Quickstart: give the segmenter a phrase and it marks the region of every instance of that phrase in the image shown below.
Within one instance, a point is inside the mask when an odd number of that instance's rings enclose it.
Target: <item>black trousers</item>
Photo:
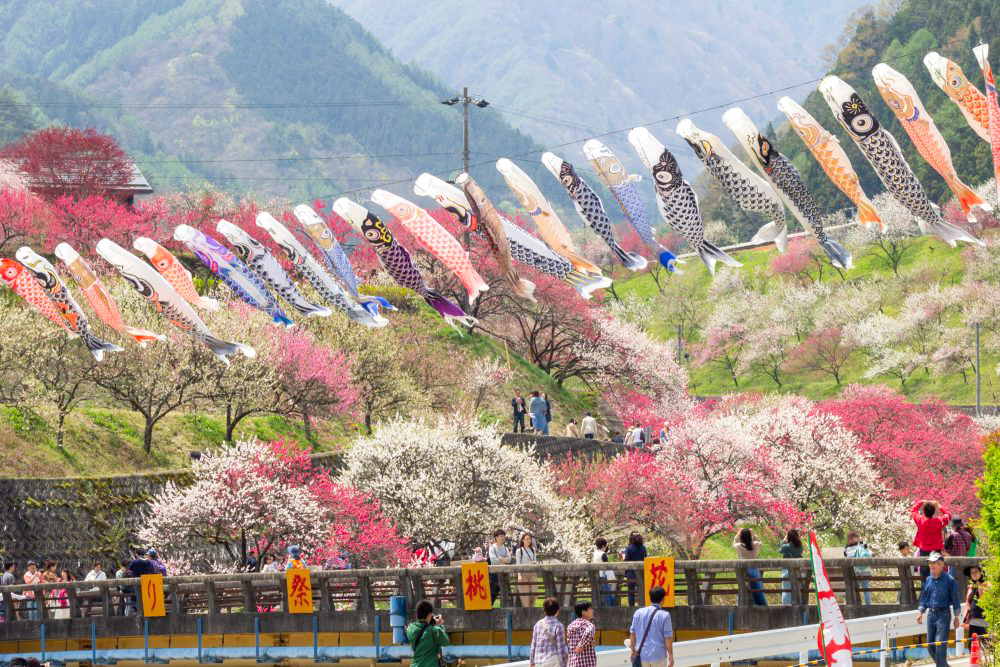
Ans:
[[[513,432],[518,432],[519,430],[523,433],[525,430],[525,426],[524,413],[520,413],[518,414],[514,414],[513,421]]]

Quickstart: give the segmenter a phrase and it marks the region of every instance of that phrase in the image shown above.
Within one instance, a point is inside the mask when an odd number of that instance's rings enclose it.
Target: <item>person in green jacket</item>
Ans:
[[[413,648],[413,659],[410,667],[438,667],[438,655],[442,647],[450,645],[450,640],[444,627],[442,616],[434,614],[433,604],[426,600],[421,600],[416,607],[416,621],[412,622],[406,629],[406,634],[409,642]]]

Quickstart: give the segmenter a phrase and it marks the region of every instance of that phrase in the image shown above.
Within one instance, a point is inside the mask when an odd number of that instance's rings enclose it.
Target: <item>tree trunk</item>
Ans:
[[[66,414],[64,412],[60,411],[58,418],[57,433],[57,447],[62,450],[64,446],[64,422]]]
[[[303,411],[303,425],[307,441],[314,442],[308,411]]]
[[[366,410],[364,417],[364,422],[366,431],[366,435],[372,435],[371,420],[371,413]]]
[[[153,431],[155,424],[153,420],[146,416],[143,437],[143,450],[147,455],[151,453]]]
[[[227,404],[226,409],[226,428],[225,441],[232,444],[232,439],[233,431],[236,425],[236,424],[232,419],[232,406]]]

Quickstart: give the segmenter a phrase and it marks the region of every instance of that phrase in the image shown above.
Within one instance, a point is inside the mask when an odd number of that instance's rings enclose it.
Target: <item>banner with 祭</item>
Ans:
[[[82,293],[95,319],[128,342],[143,346],[165,339],[164,333],[129,326],[92,261],[96,257],[115,269],[175,329],[208,346],[223,364],[236,352],[252,358],[257,353],[249,344],[218,338],[197,313],[221,308],[174,252],[179,248],[196,257],[236,300],[264,313],[279,327],[295,326],[290,314],[324,318],[339,313],[366,327],[386,327],[394,307],[385,297],[363,294],[348,238],[337,238],[338,216],[364,238],[387,275],[400,286],[416,293],[450,325],[475,326],[478,320],[437,290],[392,230],[393,225],[461,282],[472,308],[490,288],[469,250],[425,209],[388,189],[374,189],[369,199],[389,213],[388,224],[368,207],[344,197],[335,200],[329,219],[303,203],[277,218],[265,210],[255,214],[255,229],[220,218],[212,228],[182,224],[129,239],[138,256],[105,237],[91,249],[56,238],[54,255]],[[584,300],[613,283],[560,218],[557,206],[512,158],[502,157],[494,163],[526,217],[515,223],[496,206],[490,194],[466,172],[450,181],[425,172],[413,181],[414,194],[432,199],[472,233],[483,235],[509,295],[534,303],[538,297],[529,270],[544,273],[572,286]],[[680,118],[676,130],[739,210],[765,218],[752,243],[773,243],[781,253],[787,249],[786,209],[814,237],[836,268],[850,270],[853,256],[824,229],[820,207],[797,170],[743,110],[731,107],[720,116],[754,167],[742,163],[718,137],[697,127],[690,118]],[[562,205],[571,205],[585,225],[582,235],[592,234],[611,250],[610,261],[635,272],[646,270],[652,258],[671,272],[679,272],[676,252],[657,240],[640,189],[641,182],[601,140],[582,141],[582,154],[593,167],[593,186],[572,163],[550,151],[541,151],[541,163],[561,185]],[[893,197],[912,214],[921,234],[934,234],[954,247],[958,241],[981,244],[970,232],[943,219],[892,136],[853,87],[833,74],[821,80],[818,89],[837,120]],[[662,219],[702,260],[713,277],[718,263],[740,268],[741,264],[708,238],[695,188],[684,178],[674,154],[645,127],[633,127],[626,138],[651,176],[651,185],[641,185],[656,204]],[[30,247],[22,245],[12,258],[0,258],[0,282],[71,338],[79,338],[97,362],[124,348],[95,334],[90,319],[53,263]],[[884,62],[871,70],[878,92],[919,153],[947,185],[968,221],[975,221],[975,210],[992,211],[956,170],[949,147],[909,80]],[[922,60],[934,81],[958,107],[971,129],[991,145],[993,174],[1000,177],[1000,111],[986,44],[972,49],[984,79],[985,94],[972,84],[957,64],[933,51]],[[776,103],[827,177],[856,206],[858,224],[886,229],[838,138],[787,95]],[[619,207],[622,221],[634,230],[647,254],[628,248],[601,198],[609,193]],[[286,265],[261,242],[264,233],[285,255]],[[316,296],[305,296],[303,284],[311,287]],[[305,246],[310,243],[322,262]]]

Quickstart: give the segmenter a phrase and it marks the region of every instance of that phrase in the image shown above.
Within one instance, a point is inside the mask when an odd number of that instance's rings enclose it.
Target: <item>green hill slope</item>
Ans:
[[[0,68],[5,69],[4,84],[34,105],[35,123],[95,124],[119,137],[158,190],[183,189],[206,179],[232,190],[250,190],[296,200],[373,187],[382,182],[413,177],[422,170],[450,172],[461,167],[461,110],[439,104],[455,93],[418,68],[402,64],[346,14],[321,0],[267,2],[260,0],[125,0],[113,3],[43,2],[39,0],[17,0],[0,7]],[[508,126],[493,109],[474,109],[471,115],[472,163],[490,161],[499,155],[521,153],[535,147],[531,139]],[[501,182],[491,163],[474,173],[490,186]],[[529,172],[541,170],[541,165],[526,165]]]

